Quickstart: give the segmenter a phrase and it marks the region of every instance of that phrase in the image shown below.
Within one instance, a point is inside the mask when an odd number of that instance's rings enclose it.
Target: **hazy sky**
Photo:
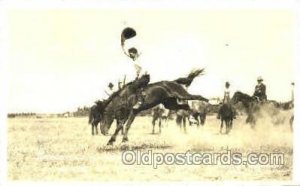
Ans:
[[[94,9],[11,10],[9,14],[9,98],[8,102],[9,112],[61,112],[75,109],[79,106],[92,105],[94,101],[101,98],[109,81],[115,83],[126,74],[129,81],[134,77],[133,65],[122,52],[120,44],[120,36],[122,29],[128,26],[135,28],[138,36],[141,54],[140,60],[151,75],[151,82],[162,80],[171,80],[186,75],[194,68],[206,68],[205,75],[197,78],[190,88],[190,92],[208,97],[222,97],[225,80],[231,82],[233,91],[239,90],[249,94],[253,93],[257,76],[262,76],[267,87],[268,98],[280,101],[287,101],[291,98],[290,83],[294,80],[293,67],[295,59],[295,14],[289,10],[271,9],[266,10],[252,9],[208,10],[118,9]]]

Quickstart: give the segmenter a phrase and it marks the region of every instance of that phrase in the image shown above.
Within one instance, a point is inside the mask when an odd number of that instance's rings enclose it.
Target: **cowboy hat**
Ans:
[[[263,81],[263,79],[260,75],[257,79],[257,81]]]
[[[121,42],[123,46],[125,40],[129,39],[136,36],[136,31],[132,28],[128,27],[124,29],[123,30],[121,34]]]

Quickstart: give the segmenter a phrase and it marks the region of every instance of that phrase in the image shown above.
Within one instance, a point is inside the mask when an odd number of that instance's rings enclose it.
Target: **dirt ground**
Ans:
[[[204,127],[188,126],[186,135],[177,128],[174,120],[164,123],[161,134],[151,134],[152,126],[150,117],[139,117],[135,120],[129,133],[129,143],[121,143],[122,137],[118,136],[115,146],[105,146],[110,136],[99,135],[91,136],[91,127],[87,122],[88,118],[12,118],[8,120],[8,172],[9,180],[72,180],[89,181],[150,180],[165,181],[190,180],[292,180],[292,165],[293,145],[292,136],[287,119],[283,125],[277,126],[271,125],[269,119],[260,120],[254,130],[244,123],[246,116],[240,116],[234,121],[233,129],[229,135],[219,134],[219,121],[214,114],[208,117]],[[210,152],[224,152],[224,148],[247,155],[251,152],[259,152],[268,153],[277,152],[284,153],[284,165],[278,165],[160,165],[156,170],[150,165],[124,165],[121,160],[122,152],[126,150],[136,150],[166,153],[184,153],[188,151],[195,153]],[[115,123],[109,132],[112,133],[115,126]],[[291,113],[285,113],[288,118]]]

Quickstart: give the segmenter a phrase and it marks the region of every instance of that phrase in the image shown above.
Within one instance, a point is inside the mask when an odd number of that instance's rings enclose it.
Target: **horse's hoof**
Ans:
[[[123,138],[122,141],[123,143],[128,141],[128,140],[127,136],[126,138]]]
[[[113,144],[112,140],[111,142],[110,140],[107,144],[108,146],[112,146]]]
[[[107,144],[108,145],[114,145],[112,144],[116,141],[114,139],[110,139]]]

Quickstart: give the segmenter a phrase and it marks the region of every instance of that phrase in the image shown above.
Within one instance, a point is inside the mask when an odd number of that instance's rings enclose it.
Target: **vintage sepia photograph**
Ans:
[[[4,1],[5,11],[1,36],[3,43],[1,50],[5,75],[1,76],[7,90],[2,112],[6,124],[1,126],[1,150],[5,156],[1,161],[6,165],[1,168],[7,183],[38,182],[92,182],[99,183],[149,181],[161,182],[172,181],[212,182],[219,184],[230,181],[236,182],[280,183],[284,185],[296,185],[295,166],[296,124],[294,108],[296,81],[297,46],[299,19],[296,6],[300,2],[285,3],[269,2],[265,4],[252,1],[228,4],[216,3],[173,1],[153,2],[149,1],[81,2],[59,1],[49,4],[14,4]]]

